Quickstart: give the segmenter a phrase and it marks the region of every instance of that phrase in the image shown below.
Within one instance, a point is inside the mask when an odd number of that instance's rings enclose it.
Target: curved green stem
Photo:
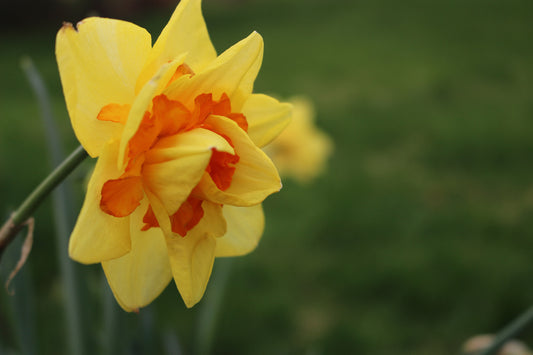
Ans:
[[[5,223],[0,230],[0,257],[4,250],[21,228],[24,222],[32,215],[35,210],[55,187],[65,179],[88,155],[80,145],[76,150],[67,157],[49,176],[45,178],[23,202]]]

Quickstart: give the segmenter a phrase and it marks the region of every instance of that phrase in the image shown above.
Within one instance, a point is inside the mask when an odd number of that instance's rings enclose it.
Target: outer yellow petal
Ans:
[[[143,170],[144,182],[163,204],[168,214],[173,215],[189,195],[191,191],[199,182],[210,160],[213,147],[220,151],[225,151],[233,154],[234,150],[224,138],[209,130],[199,128],[184,133],[161,139],[147,154]]]
[[[56,55],[64,93],[72,125],[77,137],[88,153],[93,157],[99,156],[106,142],[111,138],[116,138],[120,133],[122,125],[118,123],[98,121],[96,118],[101,108],[110,103],[127,104],[133,101],[136,80],[144,65],[151,47],[151,38],[149,33],[142,28],[127,22],[116,20],[100,18],[88,18],[78,23],[77,30],[69,24],[64,25],[59,31],[56,38]]]
[[[201,10],[201,0],[181,0],[171,18],[154,45],[147,64],[137,82],[137,88],[140,89],[144,84],[157,70],[161,65],[174,59],[179,56],[187,53],[187,63],[195,72],[200,70],[208,63],[216,58],[216,52],[210,40],[209,36]]]
[[[163,206],[156,197],[150,195],[150,203],[165,235],[172,272],[176,285],[187,307],[193,307],[202,297],[211,273],[215,255],[216,238],[226,233],[226,224],[222,214],[222,206],[205,201],[201,204],[205,214],[200,222],[183,237],[170,232],[170,222]]]
[[[117,259],[102,262],[102,266],[106,275],[109,284],[119,304],[127,311],[132,311],[150,304],[164,289],[172,278],[165,240],[161,228],[152,228],[146,231],[140,231],[143,225],[142,218],[148,207],[148,200],[146,197],[137,210],[132,214],[130,227],[131,237],[131,252]]]
[[[119,144],[115,142],[106,146],[97,162],[95,169],[89,182],[87,192],[84,203],[69,241],[69,254],[71,258],[83,263],[94,263],[119,257],[125,254],[130,250],[129,222],[130,216],[119,218],[106,214],[100,209],[101,191],[103,185],[107,180],[117,178],[120,174],[116,167],[116,158]]]
[[[133,103],[129,113],[128,118],[121,136],[120,146],[118,160],[118,167],[123,168],[125,164],[126,150],[128,142],[136,133],[146,111],[151,110],[152,100],[156,95],[160,94],[171,78],[178,66],[183,63],[184,57],[183,55],[175,60],[165,64],[160,67],[158,72],[145,84]]]
[[[223,208],[223,214],[227,224],[227,233],[222,237],[216,239],[217,243],[215,253],[216,257],[240,256],[248,253],[255,249],[263,233],[265,221],[262,207],[260,204],[252,207],[237,207],[226,205]]]
[[[238,206],[251,206],[259,204],[269,195],[281,189],[281,182],[276,168],[268,156],[254,144],[245,132],[233,121],[224,117],[218,116],[212,116],[205,122],[214,127],[216,131],[228,136],[234,145],[235,152],[240,158],[235,170],[230,187],[226,191],[219,190],[207,173],[205,174],[198,186],[198,191],[202,197],[216,203]]]
[[[169,98],[177,99],[189,106],[193,103],[195,97],[200,94],[205,93],[212,93],[214,99],[218,100],[223,93],[227,94],[231,100],[232,108],[232,112],[239,112],[245,100],[251,93],[253,89],[253,84],[262,63],[263,51],[263,41],[261,36],[254,31],[253,33],[230,48],[220,55],[201,72],[198,73],[189,80],[187,85],[170,85],[165,92]]]
[[[205,291],[212,269],[214,261],[216,244],[215,237],[209,236],[198,236],[190,230],[186,237],[180,240],[181,236],[167,237],[167,242],[174,280],[186,306],[190,308],[200,301]]]
[[[281,103],[277,100],[266,95],[260,94],[251,94],[246,101],[242,109],[242,113],[246,116],[248,123],[248,133],[253,142],[258,146],[262,147],[268,144],[282,132],[291,121],[292,106],[287,103]]]

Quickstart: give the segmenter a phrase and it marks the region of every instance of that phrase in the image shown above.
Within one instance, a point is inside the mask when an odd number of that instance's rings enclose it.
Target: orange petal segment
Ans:
[[[229,113],[229,114],[225,116],[236,122],[240,128],[244,130],[246,133],[248,130],[248,124],[247,119],[244,114],[240,113]]]
[[[158,222],[151,205],[149,205],[147,211],[144,216],[143,219],[144,226],[140,230],[145,231],[154,227],[159,227],[159,222]]]
[[[228,189],[231,184],[233,175],[235,171],[235,166],[238,162],[240,158],[236,155],[224,152],[220,152],[213,148],[213,151],[210,162],[206,170],[215,184],[219,189],[223,191]]]
[[[100,208],[107,214],[117,217],[124,217],[129,215],[139,206],[144,194],[143,190],[141,177],[127,177],[113,180],[109,180],[103,185],[101,193],[102,197],[100,203]]]
[[[155,120],[151,116],[149,112],[145,112],[142,120],[136,132],[130,140],[128,144],[128,158],[132,158],[136,157],[142,153],[146,152],[154,143],[159,133],[159,128]]]
[[[192,114],[191,121],[191,125],[198,125],[202,124],[205,120],[212,112],[213,105],[212,94],[201,94],[196,97],[194,101],[195,105],[194,110]]]
[[[187,232],[193,228],[197,225],[204,215],[204,211],[202,208],[202,200],[189,196],[189,198],[183,203],[175,214],[171,216],[171,227],[173,232],[178,234],[184,238]]]
[[[234,121],[246,132],[248,129],[248,123],[246,117],[241,113],[232,113],[231,106],[231,102],[227,94],[223,93],[220,99],[213,107],[212,114],[222,116],[228,117]]]
[[[197,225],[204,215],[204,211],[202,207],[202,200],[189,196],[187,200],[181,205],[177,212],[170,216],[171,228],[172,232],[176,233],[183,237],[187,234],[187,232]],[[150,204],[143,218],[144,225],[140,230],[145,231],[154,227],[159,227],[159,223]]]
[[[154,120],[160,125],[160,130],[159,134],[162,136],[169,136],[175,134],[184,129],[190,121],[190,117],[191,113],[189,111],[183,104],[178,101],[168,99],[164,94],[156,96],[153,100],[153,114]]]
[[[152,102],[153,98],[161,93],[179,65],[182,65],[185,54],[168,63],[161,66],[156,74],[145,84],[132,102],[130,111],[126,123],[124,124],[121,136],[117,166],[122,169],[126,164],[128,156],[128,145],[133,136],[137,133],[147,111],[151,111]],[[180,82],[179,78],[177,81]]]
[[[127,119],[131,105],[127,104],[122,105],[120,104],[113,103],[105,106],[101,109],[96,118],[101,121],[108,121],[120,123],[125,123]]]

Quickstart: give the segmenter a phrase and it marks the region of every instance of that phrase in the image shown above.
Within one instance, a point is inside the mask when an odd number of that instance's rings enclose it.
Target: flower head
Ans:
[[[69,253],[72,258],[83,263],[101,263],[116,299],[124,309],[130,311],[146,305],[159,295],[173,278],[186,306],[191,307],[202,298],[216,256],[242,255],[254,249],[262,233],[264,221],[260,203],[270,194],[280,190],[281,184],[276,168],[260,148],[271,141],[287,124],[292,107],[264,95],[252,93],[253,84],[261,64],[263,52],[262,37],[255,32],[218,56],[211,43],[201,12],[200,0],[182,0],[154,45],[148,32],[132,23],[104,18],[88,18],[73,26],[66,23],[57,34],[56,54],[67,107],[75,134],[90,156],[98,158],[79,217],[70,239]]]
[[[274,162],[282,176],[289,176],[303,183],[308,182],[317,176],[324,170],[327,161],[333,150],[333,144],[329,136],[317,128],[314,121],[315,115],[312,103],[308,99],[301,97],[297,97],[290,100],[293,105],[293,114],[291,122],[285,130],[270,144],[264,149]]]

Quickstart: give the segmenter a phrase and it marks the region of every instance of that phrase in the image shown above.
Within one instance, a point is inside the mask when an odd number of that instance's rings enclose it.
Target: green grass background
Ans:
[[[318,125],[335,140],[335,152],[324,175],[304,187],[286,178],[283,190],[264,203],[268,226],[256,252],[234,260],[218,318],[213,344],[215,354],[456,354],[464,340],[477,333],[495,332],[533,302],[533,46],[532,1],[456,1],[381,0],[375,1],[252,0],[239,2],[204,1],[204,13],[213,42],[220,52],[256,29],[265,39],[265,56],[255,90],[287,99],[294,95],[307,95],[316,105]],[[54,37],[59,24],[2,29],[0,37],[0,211],[5,217],[50,170],[38,107],[18,63],[22,55],[30,55],[47,82],[65,146],[72,150],[77,144],[69,124],[54,57]],[[66,353],[61,289],[49,205],[38,210],[34,249],[20,277],[30,279],[37,349],[43,354]],[[165,347],[160,334],[175,333],[185,353],[195,353],[194,338],[202,303],[187,311],[173,284],[150,306],[150,315],[120,314],[120,353],[145,353]],[[83,266],[81,275],[86,295],[88,349],[96,349],[102,334],[101,273],[98,266]],[[20,348],[12,322],[19,315],[10,308],[7,294],[0,292],[4,319],[0,324],[0,344],[13,348]],[[150,12],[133,18],[156,38],[171,12]],[[87,163],[73,177],[79,209],[82,196],[81,180],[90,167]],[[533,345],[533,332],[530,328],[521,337]],[[153,340],[143,343],[142,334]]]

